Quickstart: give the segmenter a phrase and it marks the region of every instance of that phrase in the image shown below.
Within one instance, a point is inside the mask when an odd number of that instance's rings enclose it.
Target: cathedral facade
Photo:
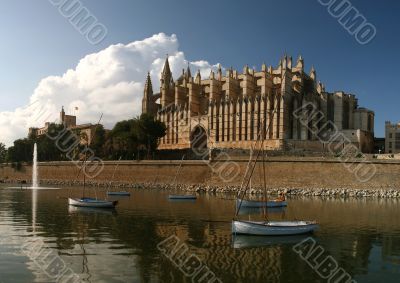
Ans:
[[[167,125],[167,133],[160,143],[159,149],[186,149],[197,147],[228,149],[251,149],[257,139],[263,139],[265,149],[272,150],[305,149],[303,150],[323,151],[329,139],[324,132],[334,128],[342,134],[340,139],[333,141],[340,144],[345,139],[358,147],[360,151],[369,152],[373,150],[374,111],[358,107],[358,101],[355,95],[342,92],[327,92],[324,85],[317,81],[317,73],[313,67],[307,74],[304,69],[304,61],[301,56],[293,63],[291,57],[284,56],[276,67],[262,65],[259,71],[245,66],[241,74],[230,67],[223,76],[221,67],[211,72],[208,78],[202,78],[199,71],[193,78],[189,67],[182,71],[182,75],[174,81],[167,57],[161,76],[160,92],[153,93],[150,74],[147,78],[142,101],[142,112],[152,114]]]

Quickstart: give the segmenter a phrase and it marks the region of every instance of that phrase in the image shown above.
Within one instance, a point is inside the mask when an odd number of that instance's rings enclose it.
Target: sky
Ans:
[[[215,1],[145,0],[66,0],[79,2],[108,29],[105,39],[97,44],[91,44],[53,4],[65,0],[4,0],[1,5],[0,32],[3,41],[0,47],[0,141],[10,146],[14,139],[26,136],[28,126],[41,126],[37,119],[32,119],[32,104],[36,103],[53,115],[58,112],[63,104],[70,113],[78,106],[78,123],[95,123],[103,111],[106,126],[111,127],[117,121],[139,115],[143,84],[147,71],[151,72],[155,88],[166,52],[170,55],[175,76],[189,62],[194,73],[198,67],[204,75],[219,64],[241,70],[245,64],[259,69],[262,63],[275,66],[285,53],[296,58],[300,53],[305,60],[306,71],[315,66],[318,78],[325,84],[327,91],[341,90],[357,95],[360,107],[366,107],[375,111],[375,136],[384,136],[384,121],[400,122],[397,82],[399,75],[400,47],[399,32],[400,24],[397,16],[400,11],[400,2],[394,1],[350,0],[351,5],[364,15],[368,22],[376,27],[376,37],[366,45],[359,44],[353,35],[349,34],[318,0],[294,1],[290,0],[234,1],[221,0]]]

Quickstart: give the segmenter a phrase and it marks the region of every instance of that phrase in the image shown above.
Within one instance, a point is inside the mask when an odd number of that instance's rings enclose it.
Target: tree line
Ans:
[[[48,128],[48,134],[37,136],[33,133],[26,138],[15,140],[12,146],[7,149],[4,144],[0,143],[0,163],[11,162],[11,163],[30,162],[32,161],[34,143],[37,143],[39,161],[66,161],[71,160],[71,156],[76,160],[81,152],[85,152],[85,148],[89,148],[93,152],[95,156],[105,160],[115,160],[120,159],[124,160],[145,159],[150,159],[156,151],[160,140],[166,133],[166,125],[160,121],[156,121],[152,115],[148,114],[142,114],[141,116],[128,120],[118,122],[111,131],[105,130],[102,125],[96,125],[90,138],[83,132],[78,129],[69,130],[64,128],[64,126],[59,124],[50,124]],[[74,140],[70,135],[76,135],[81,142],[78,144],[74,144]],[[67,153],[64,148],[72,148]],[[90,144],[87,143],[91,140]]]

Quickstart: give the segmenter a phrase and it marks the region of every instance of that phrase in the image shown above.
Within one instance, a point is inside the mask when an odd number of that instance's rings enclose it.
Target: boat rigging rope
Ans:
[[[239,191],[238,196],[240,196],[240,200],[239,204],[236,209],[235,218],[238,216],[240,209],[242,205],[243,199],[248,189],[251,177],[252,176],[262,149],[263,149],[264,143],[266,137],[260,135],[265,132],[264,131],[262,126],[262,130],[258,132],[257,139],[253,147],[254,148],[258,148],[256,157],[254,161],[252,160],[253,156],[250,157],[247,169]],[[269,117],[269,123],[265,133],[268,134],[273,122],[276,111],[277,113],[278,105],[278,95],[275,95],[275,102],[274,109],[271,116],[268,112],[267,110],[267,114]],[[264,124],[265,117],[262,121],[262,124]],[[249,172],[250,176],[248,178],[248,174]],[[260,144],[258,147],[256,146]],[[244,185],[244,190],[243,188]]]

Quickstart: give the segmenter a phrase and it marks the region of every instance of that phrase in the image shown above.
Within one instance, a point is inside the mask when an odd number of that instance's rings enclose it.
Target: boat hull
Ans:
[[[114,196],[129,196],[131,195],[130,192],[107,192],[107,195]]]
[[[287,202],[285,201],[269,201],[265,202],[263,201],[258,201],[244,200],[238,199],[236,202],[237,207],[239,207],[241,201],[241,207],[254,208],[261,208],[265,207],[270,208],[285,207],[287,206]]]
[[[272,221],[268,222],[260,221],[246,221],[232,220],[232,233],[235,234],[251,235],[266,236],[274,236],[295,235],[299,235],[311,233],[318,229],[318,223],[311,221]]]
[[[168,198],[172,200],[193,200],[197,199],[197,196],[195,195],[169,195],[169,197]]]
[[[101,208],[114,208],[117,204],[119,202],[115,201],[106,201],[93,199],[85,198],[81,199],[77,198],[69,198],[68,201],[69,201],[69,205],[78,207],[82,207]]]

